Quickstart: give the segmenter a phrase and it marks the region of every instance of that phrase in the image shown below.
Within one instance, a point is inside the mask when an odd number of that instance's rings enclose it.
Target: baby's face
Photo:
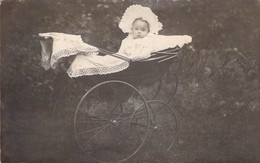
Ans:
[[[149,27],[148,23],[142,20],[139,19],[137,20],[133,23],[132,32],[134,40],[135,39],[140,38],[144,38],[149,32]]]

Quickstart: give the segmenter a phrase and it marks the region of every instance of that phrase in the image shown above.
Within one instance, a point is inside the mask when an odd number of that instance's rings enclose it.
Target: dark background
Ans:
[[[192,36],[193,42],[189,48],[185,47],[180,65],[180,85],[176,96],[171,104],[177,113],[181,131],[174,149],[166,153],[160,153],[156,155],[139,155],[134,158],[135,161],[144,162],[260,162],[259,121],[260,106],[259,97],[259,81],[260,5],[259,1],[253,0],[182,0],[178,1],[164,0],[149,0],[145,1],[133,0],[37,0],[18,0],[1,2],[1,110],[2,132],[1,157],[3,162],[87,162],[80,154],[75,144],[71,127],[73,112],[79,100],[85,91],[80,85],[77,80],[73,80],[60,70],[51,70],[45,71],[41,66],[40,45],[38,41],[32,38],[33,35],[42,32],[58,32],[82,35],[84,40],[90,44],[114,51],[118,50],[121,40],[126,36],[117,26],[126,8],[130,5],[135,3],[150,7],[158,16],[164,27],[160,34],[170,35],[185,34]]]

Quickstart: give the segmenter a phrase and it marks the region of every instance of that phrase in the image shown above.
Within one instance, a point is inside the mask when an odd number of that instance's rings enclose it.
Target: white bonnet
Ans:
[[[158,21],[158,17],[154,14],[150,8],[141,6],[142,5],[130,5],[126,10],[119,24],[119,28],[125,33],[131,33],[132,25],[135,19],[136,20],[137,18],[141,18],[149,23],[150,31],[150,32],[154,34],[158,34],[158,30],[159,32],[161,30],[163,25]]]

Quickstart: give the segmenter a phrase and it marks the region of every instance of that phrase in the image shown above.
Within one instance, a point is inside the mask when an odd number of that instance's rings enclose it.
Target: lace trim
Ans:
[[[69,49],[65,49],[53,54],[51,60],[51,67],[54,68],[59,59],[64,57],[68,57],[73,55],[82,54],[87,55],[98,54],[99,52],[95,50],[92,49],[94,48],[85,48],[81,46],[82,47],[73,48]],[[81,49],[85,51],[80,51],[77,49],[81,48],[83,48]]]
[[[103,75],[119,72],[129,67],[129,63],[127,62],[123,62],[123,63],[113,66],[109,67],[105,67],[89,68],[74,70],[73,71],[71,67],[67,70],[68,76],[72,78],[72,77],[76,77],[92,75]]]

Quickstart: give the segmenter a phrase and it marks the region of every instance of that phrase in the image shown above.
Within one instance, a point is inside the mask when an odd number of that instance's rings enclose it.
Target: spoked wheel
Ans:
[[[149,123],[150,124],[147,104],[144,98],[135,87],[125,82],[113,80],[114,81],[109,81],[103,82],[91,88],[81,99],[75,112],[74,119],[74,130],[77,143],[81,150],[88,156],[99,162],[121,162],[125,161],[134,155],[142,146],[148,135]],[[130,102],[128,99],[133,93],[135,92],[134,102]]]
[[[147,103],[151,111],[150,118],[150,130],[151,132],[148,140],[144,148],[145,151],[151,153],[161,151],[161,152],[165,151],[169,151],[173,146],[177,137],[178,131],[178,125],[176,116],[172,107],[168,105],[168,104],[161,101],[155,100],[150,100],[152,101],[147,101]]]

